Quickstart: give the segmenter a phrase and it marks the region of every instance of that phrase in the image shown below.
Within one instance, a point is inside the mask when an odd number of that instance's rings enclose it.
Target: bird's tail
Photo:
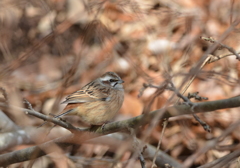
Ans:
[[[71,110],[68,110],[65,112],[56,116],[54,116],[54,118],[58,118],[65,115],[70,113],[74,111],[74,109],[69,109]],[[44,121],[44,123],[38,126],[38,128],[41,127],[47,123],[47,121]]]
[[[65,115],[70,113],[74,111],[74,109],[71,109],[67,111],[54,117],[54,118],[58,118]]]

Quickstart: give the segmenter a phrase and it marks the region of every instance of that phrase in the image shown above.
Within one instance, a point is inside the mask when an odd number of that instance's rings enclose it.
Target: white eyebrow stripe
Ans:
[[[101,79],[105,81],[105,80],[109,80],[113,78],[112,77],[108,75],[101,78]]]

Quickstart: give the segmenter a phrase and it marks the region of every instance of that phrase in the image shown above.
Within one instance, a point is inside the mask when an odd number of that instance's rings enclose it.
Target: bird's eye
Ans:
[[[108,80],[111,82],[115,82],[117,80],[112,79]]]

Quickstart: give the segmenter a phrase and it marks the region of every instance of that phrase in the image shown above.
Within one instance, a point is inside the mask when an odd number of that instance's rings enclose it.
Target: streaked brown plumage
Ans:
[[[66,97],[66,99],[63,103],[67,103],[67,105],[61,114],[54,118],[58,118],[65,115],[75,115],[79,116],[81,120],[87,124],[94,125],[101,125],[109,121],[114,117],[121,107],[124,99],[124,90],[122,84],[124,82],[116,73],[112,72],[107,72],[100,77],[91,82],[86,85],[81,89]]]

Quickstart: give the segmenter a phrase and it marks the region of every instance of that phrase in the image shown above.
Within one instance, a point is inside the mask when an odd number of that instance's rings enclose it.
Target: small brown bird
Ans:
[[[80,117],[81,121],[87,124],[94,125],[101,125],[106,123],[110,121],[114,117],[121,107],[124,99],[124,91],[122,83],[124,82],[116,73],[112,72],[106,72],[105,74],[89,83],[79,90],[66,97],[66,99],[63,103],[67,104],[62,114],[56,116],[53,118],[58,118],[65,115],[76,115]]]

